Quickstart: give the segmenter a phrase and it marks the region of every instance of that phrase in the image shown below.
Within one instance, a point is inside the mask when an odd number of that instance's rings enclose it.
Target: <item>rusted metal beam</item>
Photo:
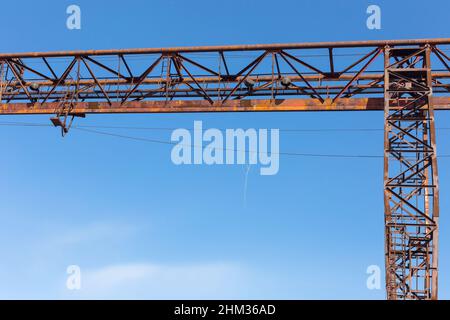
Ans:
[[[332,76],[326,76],[322,74],[305,74],[301,77],[295,74],[289,76],[292,81],[300,81],[303,79],[310,81],[322,81],[326,79],[332,81],[347,81],[352,79],[354,75],[352,74],[344,74]],[[115,78],[108,78],[98,79],[98,82],[103,85],[118,85],[129,84],[131,80],[119,79]],[[198,83],[213,84],[222,81],[220,77],[210,76],[204,76],[195,78]],[[383,80],[384,75],[381,73],[372,73],[370,74],[364,74],[359,76],[360,80],[374,81],[379,80]],[[157,78],[147,78],[141,82],[144,84],[156,84],[166,82],[166,77],[159,77]],[[257,76],[249,76],[246,78],[256,82],[261,82],[270,81],[273,77],[264,75]],[[433,79],[441,79],[450,78],[450,72],[433,72]],[[42,86],[49,86],[55,83],[52,81],[45,80],[37,81],[30,81],[32,80],[23,82],[29,86],[32,82],[36,82]],[[79,79],[79,85],[96,85],[95,81],[91,79]],[[227,83],[234,83],[239,82],[243,77],[239,76],[227,79]],[[67,85],[74,85],[76,81],[68,79],[64,82]],[[194,82],[191,78],[187,78],[182,81],[190,84]],[[19,85],[19,81],[11,81],[9,85]]]
[[[220,51],[224,52],[229,51],[251,51],[274,50],[307,49],[336,48],[349,48],[372,47],[397,46],[422,45],[428,44],[431,45],[441,45],[450,44],[450,38],[436,38],[432,39],[416,39],[394,40],[351,41],[329,42],[289,43],[291,44],[266,44],[244,45],[208,46],[174,47],[170,48],[147,48],[125,49],[99,50],[69,51],[36,52],[18,53],[8,53],[0,54],[0,59],[11,58],[53,57],[81,56],[86,55],[92,56],[101,55],[134,54],[171,53],[215,52]]]
[[[384,98],[340,98],[334,102],[330,99],[326,99],[322,104],[316,99],[276,99],[233,100],[220,104],[216,103],[212,105],[207,100],[194,100],[152,101],[132,101],[122,104],[119,102],[112,102],[110,106],[107,102],[79,102],[75,103],[71,112],[75,114],[122,113],[187,113],[210,112],[271,112],[294,111],[382,111],[384,108]],[[59,102],[50,102],[43,104],[37,103],[33,104],[29,103],[6,103],[0,104],[0,115],[27,114],[54,114]],[[450,97],[432,97],[432,101],[435,110],[450,110]]]

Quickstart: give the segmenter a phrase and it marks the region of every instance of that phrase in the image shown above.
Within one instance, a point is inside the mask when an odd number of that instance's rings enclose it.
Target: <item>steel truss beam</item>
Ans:
[[[296,99],[303,98],[315,100],[320,109],[331,105],[342,98],[365,97],[384,97],[384,71],[381,56],[385,45],[403,46],[433,44],[435,58],[440,64],[434,69],[432,86],[435,93],[446,94],[450,91],[450,69],[446,52],[450,39],[424,39],[418,40],[368,41],[240,46],[195,47],[155,49],[99,50],[38,53],[0,54],[0,103],[12,104],[23,103],[30,109],[48,108],[49,104],[59,103],[53,113],[70,113],[78,103],[93,102],[114,106],[115,111],[123,107],[126,113],[131,107],[138,108],[138,102],[154,101],[163,102],[166,109],[179,105],[179,101],[195,101],[203,106],[224,107],[237,101],[261,99],[265,100]]]
[[[438,234],[439,200],[434,111],[432,100],[431,46],[426,45],[418,47],[395,48],[385,47],[385,164],[384,171],[385,225],[386,274],[386,287],[388,299],[437,299],[438,261]],[[398,108],[401,102],[403,107]]]

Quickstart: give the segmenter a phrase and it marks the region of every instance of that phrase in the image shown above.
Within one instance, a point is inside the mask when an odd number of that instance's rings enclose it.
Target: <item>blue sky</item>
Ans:
[[[244,196],[245,166],[174,166],[170,159],[170,146],[120,139],[73,130],[65,139],[52,127],[20,127],[0,126],[2,152],[0,188],[0,298],[175,298],[384,299],[383,282],[381,290],[368,290],[366,268],[370,265],[384,266],[382,159],[337,159],[281,156],[279,174],[261,177],[257,168],[250,167],[246,196]],[[19,16],[16,3],[10,1],[2,4],[0,52],[237,44],[442,37],[448,37],[448,1],[435,1],[424,7],[420,1],[285,1],[247,0],[218,2],[214,1],[130,1],[21,1]],[[383,129],[383,114],[379,112],[351,113],[279,113],[151,115],[94,115],[78,120],[77,124],[191,128],[194,120],[202,120],[206,127],[225,128],[374,128]],[[359,132],[281,133],[279,150],[312,153],[383,154],[383,131]],[[441,159],[439,163],[441,197],[440,266],[440,298],[450,298],[450,222],[449,213],[450,160]],[[82,291],[68,291],[65,286],[67,265],[80,265],[82,273]],[[82,11],[82,30],[71,31],[66,28],[66,6],[78,4]],[[382,9],[382,30],[366,29],[366,7],[377,3]],[[108,132],[169,140],[170,131],[128,131],[113,129]],[[438,130],[438,153],[450,155],[449,130]],[[1,121],[49,122],[47,116],[3,116]],[[450,114],[437,112],[437,127],[450,127]]]

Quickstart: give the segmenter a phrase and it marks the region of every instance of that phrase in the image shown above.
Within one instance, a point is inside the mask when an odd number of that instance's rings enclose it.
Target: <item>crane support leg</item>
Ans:
[[[432,79],[430,61],[430,45],[414,47],[386,47],[384,51],[385,55],[385,117],[384,154],[384,195],[385,217],[385,258],[387,299],[437,299],[438,271],[438,233],[439,201],[434,112],[431,101],[432,89]]]

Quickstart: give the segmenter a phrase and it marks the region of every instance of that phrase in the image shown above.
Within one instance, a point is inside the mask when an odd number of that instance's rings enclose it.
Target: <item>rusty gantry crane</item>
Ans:
[[[63,134],[67,133],[75,117],[98,113],[171,113],[194,112],[282,111],[353,111],[384,110],[385,120],[384,149],[384,198],[386,290],[388,299],[438,299],[438,249],[439,197],[434,110],[450,110],[450,59],[447,54],[450,38],[438,39],[334,42],[262,45],[252,45],[80,51],[0,54],[0,115],[51,114],[53,124],[61,128]]]

